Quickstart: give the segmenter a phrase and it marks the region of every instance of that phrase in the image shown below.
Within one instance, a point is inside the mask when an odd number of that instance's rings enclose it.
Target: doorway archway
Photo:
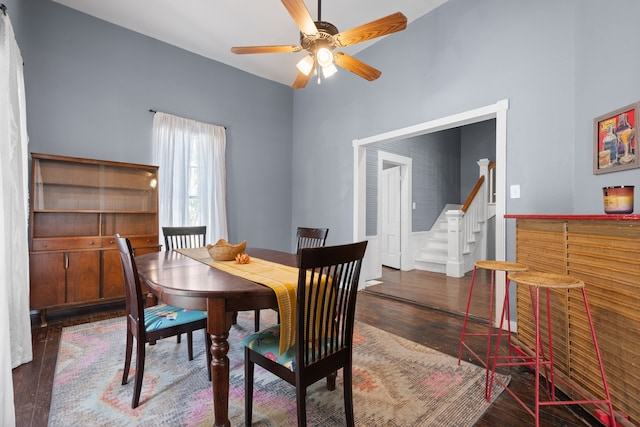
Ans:
[[[354,241],[366,240],[366,146],[372,143],[405,139],[415,136],[449,129],[495,118],[496,126],[496,162],[498,166],[496,170],[496,210],[495,233],[495,254],[496,260],[506,260],[505,224],[504,215],[506,211],[506,139],[508,100],[501,100],[493,104],[411,126],[359,139],[353,139],[354,157],[354,187],[353,210],[353,235]],[[377,266],[381,265],[379,261],[379,250],[377,247],[367,251],[361,274],[363,281],[376,278]],[[497,302],[501,302],[504,298],[505,290],[503,286],[497,286],[495,297]],[[504,283],[504,273],[498,273],[497,283]],[[495,320],[500,318],[499,308],[502,304],[495,304],[496,310]]]

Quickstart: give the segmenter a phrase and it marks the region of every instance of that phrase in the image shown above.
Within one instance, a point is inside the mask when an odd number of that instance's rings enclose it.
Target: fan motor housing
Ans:
[[[339,33],[337,27],[330,23],[325,21],[314,21],[315,25],[318,30],[318,33],[313,35],[306,35],[300,32],[300,45],[307,50],[317,50],[318,48],[325,47],[332,50],[336,47],[333,38],[333,36]]]

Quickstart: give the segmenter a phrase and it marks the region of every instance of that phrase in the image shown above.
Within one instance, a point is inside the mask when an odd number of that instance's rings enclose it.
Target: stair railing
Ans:
[[[486,222],[488,210],[487,206],[492,192],[487,185],[490,167],[488,159],[482,159],[477,163],[480,167],[480,176],[469,196],[460,210],[451,210],[446,213],[448,228],[448,252],[446,270],[447,275],[451,277],[463,277],[465,273],[464,254],[470,252],[470,243],[476,241],[476,237],[481,238],[479,258],[486,258]],[[495,163],[491,169],[495,169]]]

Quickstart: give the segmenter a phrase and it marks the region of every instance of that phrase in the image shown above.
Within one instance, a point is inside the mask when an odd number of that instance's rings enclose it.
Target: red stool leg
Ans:
[[[601,354],[597,340],[594,326],[588,302],[585,288],[583,286],[582,290],[582,294],[585,306],[585,309],[589,324],[598,362],[602,380],[609,413],[609,426],[613,427],[616,426],[615,417],[611,399],[603,364]]]
[[[581,405],[588,404],[596,406],[598,412],[603,415],[606,404],[608,422],[601,420],[610,427],[616,427],[615,415],[606,378],[600,350],[598,344],[584,285],[578,281],[562,286],[563,277],[559,277],[559,285],[543,281],[540,285],[535,283],[533,278],[527,278],[529,283],[523,278],[524,284],[528,285],[532,304],[532,314],[535,330],[535,343],[529,354],[533,354],[533,361],[530,356],[500,357],[508,359],[508,363],[499,363],[498,358],[498,353],[504,319],[504,313],[508,308],[508,298],[505,297],[500,327],[493,360],[491,376],[491,384],[495,380],[528,412],[534,417],[536,427],[540,427],[540,407],[563,405]],[[606,399],[598,399],[578,387],[573,386],[570,382],[561,375],[556,375],[554,363],[553,336],[551,314],[551,289],[562,289],[568,292],[580,284],[586,315],[591,331],[592,339],[600,371],[604,392]],[[526,366],[531,368],[532,364],[534,371],[534,402],[533,409],[513,392],[496,374],[496,366]],[[556,382],[561,383],[582,399],[557,400],[555,390]],[[545,326],[544,320],[540,318],[541,297],[545,298],[544,306],[547,311],[547,317],[546,321],[548,350],[543,345],[541,326]],[[541,401],[541,367],[543,367],[548,399]],[[545,292],[541,296],[540,287],[545,287]],[[524,359],[521,363],[512,359]],[[548,351],[548,359],[544,354]]]
[[[486,391],[485,395],[488,402],[491,400],[491,393],[493,385],[493,381],[495,377],[496,369],[499,364],[499,352],[501,345],[502,335],[505,317],[505,312],[507,315],[506,319],[508,323],[507,325],[508,335],[508,355],[507,359],[509,362],[513,359],[512,348],[510,340],[511,335],[510,320],[510,309],[509,290],[508,286],[509,280],[505,277],[506,284],[505,295],[503,302],[498,329],[495,350],[493,356],[493,363],[491,372],[486,385]],[[509,367],[510,363],[505,364]],[[486,365],[489,365],[488,361]]]
[[[555,400],[555,376],[554,369],[553,350],[552,335],[551,312],[550,295],[550,291],[547,287],[546,292],[546,298],[547,320],[547,326],[549,349],[549,373],[546,378],[547,378],[547,390],[550,400]],[[546,370],[546,363],[545,368]]]
[[[490,394],[489,381],[490,371],[491,349],[492,329],[495,316],[494,315],[494,309],[493,305],[495,289],[495,270],[491,270],[490,292],[489,317],[489,322],[487,335],[487,339],[485,373],[485,396],[488,402],[490,399]],[[498,347],[500,342],[500,338],[498,338]]]
[[[470,305],[471,301],[477,268],[478,267],[474,267],[471,280],[469,293],[463,324],[462,333],[460,341],[458,360],[458,365],[460,365],[462,354],[464,341],[466,333],[466,329],[468,318]]]
[[[537,286],[535,293],[532,287],[529,287],[530,296],[531,300],[533,313],[532,314],[534,318],[534,322],[536,321],[539,315],[539,304],[536,312],[536,305],[539,300],[539,289]],[[545,372],[545,379],[547,382],[547,390],[549,387],[548,380],[549,382],[549,377],[546,364],[543,365]],[[541,353],[542,360],[545,360],[546,357],[543,345],[538,346],[536,345],[539,349]],[[534,323],[537,332],[539,324]],[[549,329],[547,334],[551,334],[551,329]],[[549,295],[547,292],[547,299]]]

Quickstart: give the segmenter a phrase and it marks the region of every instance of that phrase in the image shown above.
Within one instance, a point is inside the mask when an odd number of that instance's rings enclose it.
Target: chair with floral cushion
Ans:
[[[257,364],[296,387],[296,395],[298,426],[306,427],[306,390],[308,386],[326,377],[328,390],[335,390],[337,370],[343,369],[344,403],[347,426],[354,426],[352,383],[352,348],[355,308],[359,277],[367,241],[347,245],[302,249],[299,253],[299,267],[294,324],[288,326],[295,328],[295,344],[283,353],[280,353],[280,335],[288,325],[276,325],[253,334],[242,340],[245,347],[245,426],[251,426],[252,415],[254,366]]]
[[[145,361],[145,347],[147,343],[153,343],[164,338],[186,333],[188,338],[188,354],[189,360],[193,360],[192,331],[204,328],[207,366],[209,380],[211,380],[211,336],[206,332],[207,322],[207,314],[203,311],[182,309],[164,304],[160,304],[148,308],[144,308],[141,285],[130,241],[116,234],[115,238],[120,252],[124,276],[125,288],[127,334],[124,369],[122,382],[124,386],[128,381],[134,338],[136,339],[136,366],[134,390],[132,401],[132,408],[136,408],[139,404]]]

